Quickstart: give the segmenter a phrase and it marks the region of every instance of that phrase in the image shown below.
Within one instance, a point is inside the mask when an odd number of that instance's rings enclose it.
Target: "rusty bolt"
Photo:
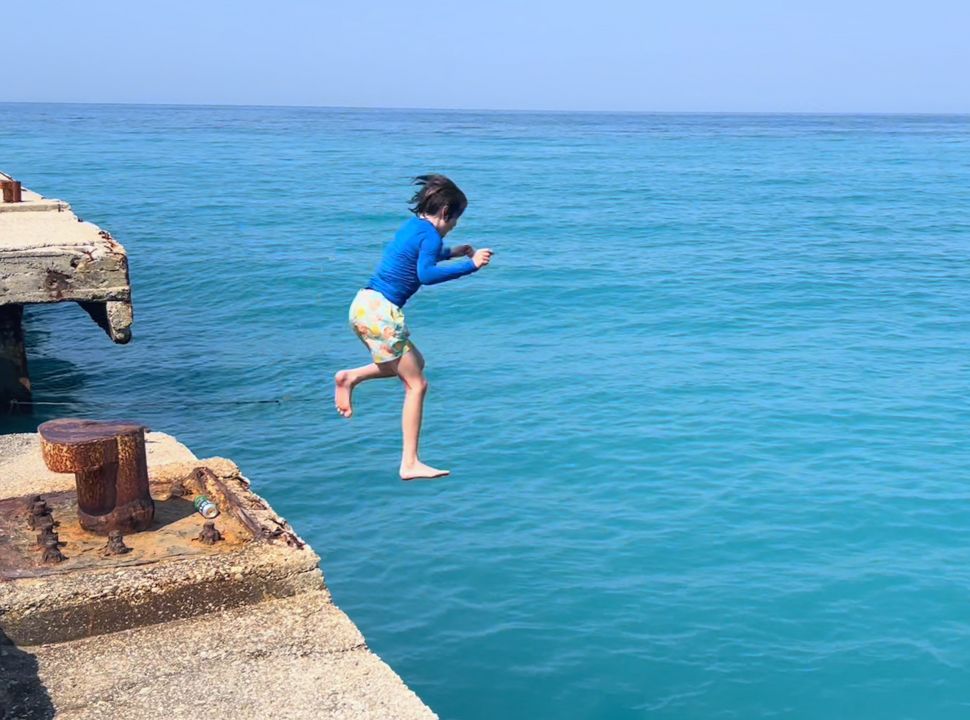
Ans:
[[[49,542],[52,541],[58,544],[58,546],[62,546],[67,543],[60,542],[58,534],[54,529],[52,525],[39,529],[36,537],[38,548],[45,548]]]
[[[58,563],[67,559],[60,551],[58,541],[51,539],[53,540],[48,540],[43,555],[43,562],[48,563]]]
[[[215,528],[215,524],[211,521],[208,521],[203,524],[203,529],[197,538],[200,541],[205,544],[210,545],[222,540],[223,538],[222,534]]]
[[[123,541],[123,534],[119,531],[110,531],[107,543],[101,552],[105,555],[118,555],[125,554],[131,551],[131,548],[125,545]]]
[[[53,528],[60,525],[60,522],[54,520],[52,514],[47,514],[33,517],[34,522],[33,525],[35,530],[40,530],[46,528]]]
[[[60,524],[59,522],[53,520],[52,514],[44,514],[46,515],[32,516],[28,519],[28,526],[32,529],[40,531],[46,528],[50,528],[52,529]]]
[[[46,502],[41,499],[39,500],[34,500],[31,505],[30,512],[27,517],[27,524],[30,529],[35,529],[40,523],[41,518],[50,516],[50,510]]]

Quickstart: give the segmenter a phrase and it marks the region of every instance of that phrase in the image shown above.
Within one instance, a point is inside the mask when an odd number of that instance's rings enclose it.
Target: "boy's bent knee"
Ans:
[[[428,386],[428,380],[422,375],[409,378],[402,378],[408,392],[426,393]]]

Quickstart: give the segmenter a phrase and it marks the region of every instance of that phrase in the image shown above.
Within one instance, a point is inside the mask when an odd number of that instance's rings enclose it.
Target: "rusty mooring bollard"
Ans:
[[[154,504],[149,493],[144,426],[133,423],[61,419],[45,422],[38,428],[44,458],[48,468],[55,472],[73,472],[76,478],[79,522],[84,529],[105,536],[115,530],[126,534],[147,529],[151,525],[154,515]]]
[[[0,182],[0,191],[2,191],[2,201],[5,203],[17,203],[22,202],[22,192],[21,181],[1,179]]]

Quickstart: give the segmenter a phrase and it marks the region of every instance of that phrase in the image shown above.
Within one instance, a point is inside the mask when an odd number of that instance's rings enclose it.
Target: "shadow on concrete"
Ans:
[[[182,498],[171,498],[165,501],[155,500],[155,511],[152,529],[156,530],[190,516],[194,515],[196,511],[192,502]]]
[[[54,707],[47,691],[38,675],[38,663],[34,656],[17,647],[0,629],[0,720],[51,720],[54,716]]]

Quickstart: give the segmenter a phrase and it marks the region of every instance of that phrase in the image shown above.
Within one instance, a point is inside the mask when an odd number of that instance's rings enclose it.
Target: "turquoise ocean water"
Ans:
[[[177,436],[199,455],[229,455],[320,553],[335,600],[356,621],[371,645],[443,719],[970,718],[970,117],[552,114],[260,108],[0,104],[0,167],[39,192],[68,200],[79,215],[110,230],[129,249],[136,316],[132,345],[115,347],[76,305],[29,309],[30,362],[37,400],[67,404],[41,407],[33,417],[0,420],[2,431],[27,431],[51,416],[130,417]],[[401,388],[390,380],[360,387],[353,420],[339,420],[332,408],[331,373],[368,358],[346,326],[346,308],[407,212],[408,177],[428,170],[448,173],[466,190],[471,204],[452,240],[496,249],[492,267],[474,277],[422,290],[406,307],[414,338],[428,360],[430,386],[422,455],[454,472],[447,481],[408,485],[397,480]]]

